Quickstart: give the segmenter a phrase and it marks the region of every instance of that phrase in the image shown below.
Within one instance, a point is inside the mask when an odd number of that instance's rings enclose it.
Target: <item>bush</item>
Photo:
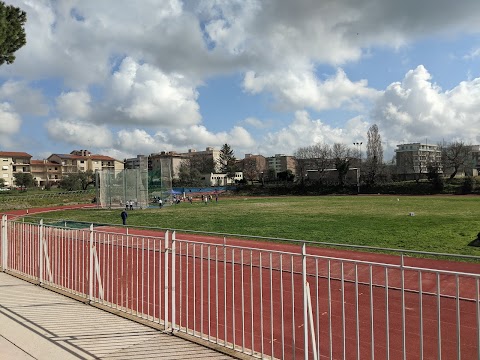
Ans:
[[[441,193],[444,189],[445,186],[443,177],[439,176],[435,177],[431,180],[434,194],[435,193]]]
[[[473,192],[475,188],[475,179],[472,177],[465,177],[461,188],[462,192],[462,194],[469,194]]]

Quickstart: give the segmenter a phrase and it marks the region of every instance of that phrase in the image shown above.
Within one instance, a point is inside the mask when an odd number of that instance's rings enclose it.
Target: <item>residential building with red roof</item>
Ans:
[[[0,164],[1,168],[0,172],[0,176],[4,181],[4,185],[10,187],[15,185],[14,173],[30,173],[31,169],[30,161],[32,157],[31,155],[25,152],[14,152],[0,151]]]

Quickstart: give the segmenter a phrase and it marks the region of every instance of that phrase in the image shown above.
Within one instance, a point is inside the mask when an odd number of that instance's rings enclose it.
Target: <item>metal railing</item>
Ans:
[[[402,253],[397,264],[325,256],[309,253],[306,241],[288,251],[235,245],[224,237],[211,239],[169,230],[157,231],[142,229],[95,227],[76,229],[11,220],[3,216],[1,229],[0,264],[3,271],[21,275],[133,316],[159,324],[167,331],[184,333],[257,358],[304,359],[480,359],[480,271],[464,272],[411,266]]]

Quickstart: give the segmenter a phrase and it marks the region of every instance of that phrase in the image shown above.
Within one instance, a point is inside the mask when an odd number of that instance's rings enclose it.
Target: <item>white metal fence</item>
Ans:
[[[168,331],[185,333],[257,358],[306,359],[480,359],[480,271],[460,272],[408,266],[402,254],[399,264],[371,262],[309,254],[305,243],[298,247],[298,251],[282,251],[236,246],[234,241],[197,239],[168,230],[154,232],[105,227],[74,229],[9,220],[3,215],[1,229],[0,264],[3,271],[21,275],[114,309],[161,325]]]

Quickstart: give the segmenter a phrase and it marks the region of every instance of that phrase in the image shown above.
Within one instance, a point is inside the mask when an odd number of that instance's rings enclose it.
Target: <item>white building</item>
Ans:
[[[397,145],[396,154],[396,161],[398,174],[403,176],[407,179],[411,179],[424,176],[427,174],[429,166],[436,166],[439,172],[442,173],[441,158],[441,150],[438,145],[433,144],[411,143],[406,144],[401,144]]]

